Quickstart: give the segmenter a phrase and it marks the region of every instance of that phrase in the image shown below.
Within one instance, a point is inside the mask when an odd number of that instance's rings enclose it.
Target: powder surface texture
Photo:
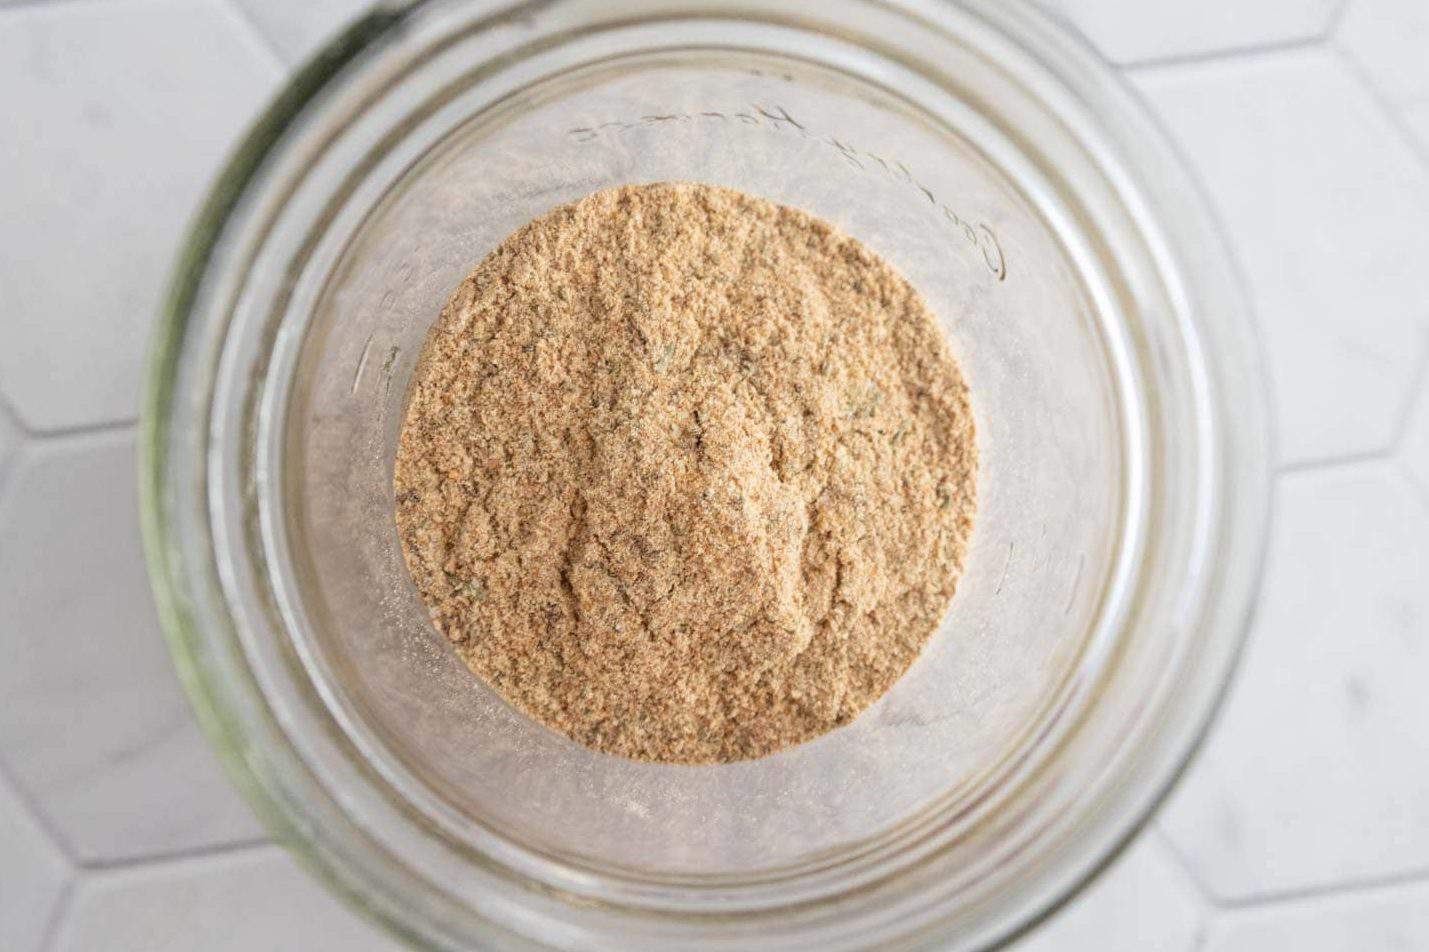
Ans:
[[[601,751],[652,762],[711,763],[763,756],[845,724],[885,692],[909,667],[946,612],[961,571],[975,511],[976,449],[967,386],[928,308],[909,284],[861,243],[806,213],[724,188],[662,182],[598,192],[533,221],[505,240],[456,290],[430,333],[413,382],[395,464],[396,521],[406,561],[431,617],[469,666],[517,708],[550,727]]]

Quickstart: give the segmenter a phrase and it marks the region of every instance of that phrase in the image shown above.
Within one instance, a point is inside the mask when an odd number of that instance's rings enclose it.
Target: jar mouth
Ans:
[[[1268,507],[1268,429],[1256,345],[1218,229],[1153,122],[1096,56],[1027,4],[977,0],[965,6],[845,0],[810,11],[797,4],[648,0],[616,13],[591,0],[496,6],[432,1],[377,6],[304,68],[255,126],[217,182],[184,247],[154,343],[142,427],[143,524],[152,578],[175,662],[215,748],[262,818],[328,885],[401,937],[423,947],[741,948],[756,937],[776,948],[987,947],[1027,928],[1087,882],[1142,825],[1197,747],[1237,657],[1259,573]],[[1057,556],[1058,585],[1036,581],[1054,562],[1016,569],[1016,546],[985,548],[972,591],[1001,592],[1011,573],[1080,619],[1076,637],[1028,639],[1026,663],[1039,677],[1017,700],[1017,720],[954,785],[888,784],[892,806],[875,822],[852,810],[830,848],[815,848],[821,825],[770,812],[766,849],[729,845],[765,828],[717,814],[718,831],[690,833],[694,859],[675,850],[653,867],[638,847],[661,783],[692,803],[729,797],[694,780],[611,772],[527,737],[505,752],[512,777],[584,778],[548,802],[511,780],[524,805],[472,800],[473,773],[433,771],[423,730],[381,712],[406,686],[375,682],[358,649],[309,632],[347,630],[338,570],[309,553],[343,547],[323,534],[379,476],[415,351],[409,340],[355,332],[367,298],[400,310],[404,286],[444,285],[442,248],[395,261],[386,284],[360,284],[383,266],[382,243],[433,213],[420,183],[501,180],[507,199],[482,206],[522,222],[520,157],[552,141],[565,186],[682,169],[702,132],[652,139],[663,126],[694,131],[701,123],[779,142],[787,163],[859,166],[852,221],[882,236],[958,306],[1025,307],[1069,289],[1086,326],[1045,332],[1100,371],[1065,392],[1084,405],[1075,437],[1106,449],[1067,460],[1089,487],[1076,497],[1102,531]],[[743,775],[756,813],[786,790],[814,806],[839,785],[828,766],[857,756],[855,740],[840,740]],[[706,72],[789,91],[741,111],[679,102],[626,115],[609,103],[695,87]],[[575,844],[549,829],[579,797],[634,803],[625,818]],[[376,460],[341,499],[304,495],[317,472],[334,485],[353,446]],[[784,175],[794,195],[837,208],[836,171]],[[368,396],[342,440],[314,425],[335,402]],[[1011,448],[1003,472],[1034,490],[1069,479],[1019,471]],[[584,121],[552,125],[572,101],[607,105]],[[349,548],[352,559],[382,562],[380,533]],[[351,393],[328,396],[338,359],[348,361]],[[957,184],[982,174],[987,195],[963,200]],[[963,343],[981,354],[1002,338],[982,330]],[[373,602],[396,619],[406,603],[389,591]],[[935,660],[919,682],[962,668]],[[1009,423],[1001,445],[1017,449],[1020,431]],[[920,236],[947,243],[923,258]],[[974,355],[993,382],[999,361]],[[927,171],[903,156],[938,156]],[[886,760],[859,762],[877,777]]]

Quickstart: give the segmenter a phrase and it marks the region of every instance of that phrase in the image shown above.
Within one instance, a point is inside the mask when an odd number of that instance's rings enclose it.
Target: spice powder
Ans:
[[[847,723],[902,676],[939,623],[958,582],[973,521],[977,458],[967,386],[926,304],[909,284],[862,244],[809,214],[724,188],[662,182],[598,192],[525,225],[488,256],[457,289],[430,333],[412,385],[395,464],[396,520],[406,561],[431,617],[469,666],[522,712],[592,748],[641,760],[690,763],[726,762],[765,755]]]

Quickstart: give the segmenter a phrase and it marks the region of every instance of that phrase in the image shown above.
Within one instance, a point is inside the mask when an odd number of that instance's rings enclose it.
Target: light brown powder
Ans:
[[[846,724],[901,677],[941,620],[961,571],[975,508],[976,451],[967,387],[925,303],[901,277],[863,245],[808,214],[727,189],[668,183],[605,190],[541,216],[512,235],[459,286],[430,334],[413,385],[396,461],[397,523],[407,564],[434,621],[471,667],[516,707],[559,732],[600,750],[642,760],[700,763],[759,757]]]

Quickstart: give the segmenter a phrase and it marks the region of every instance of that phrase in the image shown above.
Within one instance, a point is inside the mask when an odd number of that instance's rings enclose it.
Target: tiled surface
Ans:
[[[1049,0],[1047,4],[1080,29],[1106,57],[1121,64],[1184,58],[1199,58],[1233,51],[1308,41],[1324,35],[1336,7],[1336,0],[1201,0],[1195,3],[1177,0]],[[1382,0],[1364,0],[1369,7]]]
[[[242,853],[178,862],[166,867],[114,872],[89,878],[80,885],[54,944],[56,952],[251,952],[397,952],[399,945],[335,902],[275,846]]]
[[[1317,49],[1136,72],[1137,83],[1203,178],[1242,263],[1267,348],[1282,458],[1297,463],[1388,450],[1429,338],[1429,231],[1424,225],[1429,202],[1429,168],[1351,70],[1334,53]]]
[[[1162,817],[1163,826],[1196,873],[1219,899],[1238,901],[1353,882],[1370,882],[1429,870],[1429,732],[1429,509],[1398,468],[1386,461],[1290,475],[1280,481],[1263,596],[1243,666],[1211,743],[1186,777]]]
[[[108,862],[194,850],[258,837],[261,833],[245,806],[229,788],[198,729],[169,662],[150,598],[138,534],[133,436],[122,431],[35,442],[20,457],[0,507],[0,614],[7,626],[0,647],[0,752],[14,777],[81,861]]]
[[[1075,902],[1062,910],[1012,947],[1011,952],[1066,952],[1070,950],[1094,950],[1098,952],[1193,952],[1203,928],[1203,903],[1185,873],[1167,853],[1160,839],[1153,834],[1140,839]]]
[[[1335,33],[1334,41],[1360,64],[1373,84],[1396,105],[1429,101],[1429,23],[1429,4],[1422,0],[1347,0],[1346,9]]]
[[[1204,952],[1418,952],[1429,948],[1429,886],[1420,884],[1251,910],[1229,915],[1216,922]]]
[[[1426,0],[1349,0],[1338,17],[1334,0],[1048,1],[1128,69],[1203,180],[1239,256],[1268,349],[1284,463],[1265,597],[1232,698],[1198,762],[1154,828],[1088,891],[1019,944],[1018,952],[1384,952],[1429,949],[1429,694],[1429,357],[1429,57],[1423,56]],[[0,948],[79,950],[393,949],[313,884],[262,835],[226,785],[192,722],[158,637],[136,538],[131,425],[142,340],[180,230],[219,157],[282,74],[333,31],[354,0],[33,0],[0,6],[0,92],[11,134],[0,137],[0,395],[27,423],[28,436],[0,409],[0,726]]]
[[[235,0],[242,12],[251,18],[264,37],[277,49],[287,63],[300,63],[351,18],[372,5],[372,0],[260,0]]]
[[[69,874],[68,865],[56,846],[45,833],[20,799],[7,785],[4,776],[0,773],[0,948],[14,952],[38,952],[57,909]]]
[[[221,0],[113,0],[28,4],[4,10],[0,38],[0,88],[3,92],[6,131],[0,141],[0,310],[5,322],[5,344],[0,349],[0,387],[31,429],[71,427],[133,418],[146,332],[161,299],[167,266],[175,257],[178,240],[216,164],[281,75],[272,56],[244,32]]]

